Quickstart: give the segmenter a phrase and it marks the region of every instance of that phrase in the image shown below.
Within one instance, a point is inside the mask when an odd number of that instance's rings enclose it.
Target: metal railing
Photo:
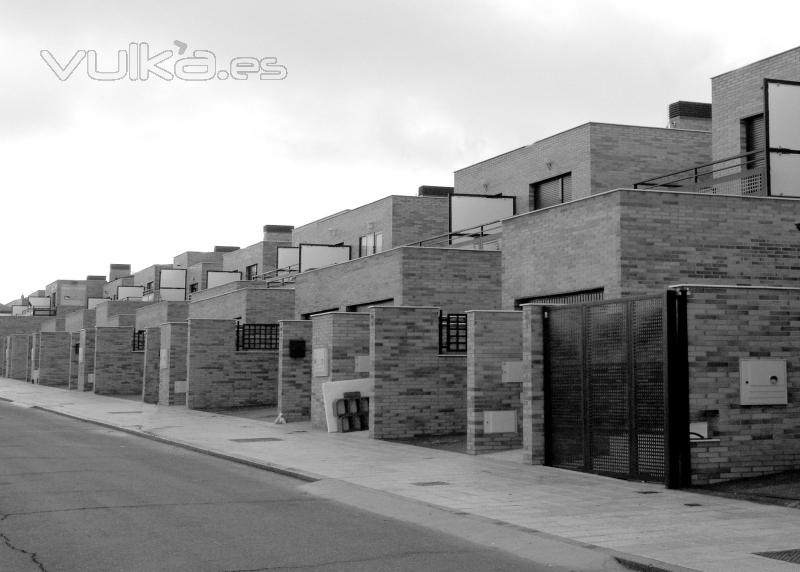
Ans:
[[[271,288],[278,287],[282,287],[288,284],[294,284],[296,275],[300,272],[298,263],[287,267],[276,269],[256,275],[251,279],[254,280],[265,281],[267,286]]]
[[[466,248],[478,250],[499,250],[502,233],[502,222],[498,220],[489,223],[436,236],[420,241],[410,243],[404,246],[431,247],[445,247]]]
[[[752,196],[767,196],[765,162],[765,151],[749,152],[642,181],[634,184],[634,189],[657,190],[671,190],[709,194]]]
[[[132,352],[144,352],[145,348],[146,330],[136,330],[133,332],[132,343]]]

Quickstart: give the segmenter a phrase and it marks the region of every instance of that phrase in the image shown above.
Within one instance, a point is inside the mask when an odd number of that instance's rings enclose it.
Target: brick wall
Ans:
[[[277,401],[277,370],[278,360],[277,351],[235,351],[236,339],[234,320],[216,320],[190,319],[188,323],[187,406],[191,409],[268,405],[274,405]]]
[[[169,322],[182,322],[188,320],[188,314],[189,302],[183,301],[163,301],[138,308],[135,312],[135,326],[137,330],[143,330],[156,327]]]
[[[145,346],[143,358],[143,392],[142,396],[143,402],[155,404],[159,402],[160,366],[161,332],[161,326],[146,328],[145,341]]]
[[[653,191],[618,190],[587,199],[515,217],[503,223],[503,308],[511,309],[516,299],[600,288],[604,288],[605,299],[658,293],[671,284],[690,282],[725,284],[762,284],[791,286],[800,282],[800,243],[795,225],[800,219],[800,201],[789,199],[723,196]]]
[[[65,316],[56,316],[48,319],[41,324],[40,331],[52,332],[65,331]],[[61,309],[57,309],[57,312],[60,313]]]
[[[81,330],[80,335],[80,340],[77,387],[78,391],[92,391],[94,386],[94,371],[96,328],[86,328]]]
[[[690,420],[709,422],[709,437],[718,441],[693,442],[691,446],[692,483],[698,485],[800,468],[800,360],[797,349],[800,339],[800,290],[712,288],[691,287],[687,305],[690,393]],[[788,405],[740,405],[740,362],[741,358],[777,358],[787,360],[788,386]]]
[[[162,405],[185,405],[187,400],[187,367],[188,323],[168,323],[160,325],[160,347],[158,397],[158,403]]]
[[[28,376],[28,372],[30,349],[30,335],[15,334],[6,337],[7,349],[7,357],[6,362],[5,377],[18,380],[26,380]]]
[[[468,309],[498,309],[500,304],[502,261],[501,253],[496,251],[480,251],[443,248],[425,248],[405,247],[298,275],[295,286],[295,318],[311,313],[334,309],[345,310],[349,307],[390,299],[397,305],[436,305],[448,313],[462,312]]]
[[[351,256],[355,259],[358,255],[358,238],[372,232],[383,232],[384,249],[388,249],[395,244],[392,241],[392,223],[393,197],[389,196],[384,198],[337,215],[332,216],[295,228],[292,234],[292,241],[296,246],[302,243],[319,244],[335,244],[341,242],[351,247]]]
[[[133,327],[102,327],[98,326],[95,330],[94,393],[105,395],[140,395],[142,391],[143,367],[143,352],[132,352]]]
[[[480,311],[470,311],[468,315],[467,394],[467,450],[470,455],[519,448],[522,444],[522,422],[521,379],[512,383],[504,383],[502,377],[503,362],[522,361],[522,312]],[[485,411],[514,411],[517,419],[517,430],[513,432],[489,433],[484,432],[484,415]]]
[[[713,160],[719,160],[742,153],[744,136],[741,122],[744,118],[764,112],[764,94],[762,89],[764,78],[800,81],[800,48],[796,48],[712,78],[712,94],[713,108],[712,125],[713,143]]]
[[[69,371],[69,377],[68,388],[75,391],[78,387],[79,357],[80,339],[81,335],[80,331],[74,331],[70,333],[70,338],[69,342],[70,346]]]
[[[590,127],[588,123],[456,171],[454,178],[454,188],[456,193],[473,194],[501,194],[516,197],[516,208],[518,213],[526,212],[533,207],[529,203],[530,184],[571,172],[573,195],[576,199],[591,195]]]
[[[327,357],[327,367],[324,371],[312,372],[311,383],[311,420],[313,428],[327,429],[327,425],[321,385],[325,382],[367,378],[371,375],[369,371],[356,371],[356,356],[370,356],[370,318],[368,314],[336,312],[312,317],[312,335],[311,352],[324,351]]]
[[[135,314],[138,308],[145,306],[152,302],[132,301],[120,301],[110,300],[99,304],[95,309],[95,327],[113,327],[110,322],[113,317],[122,314]]]
[[[105,323],[107,327],[136,327],[136,315],[132,313],[130,314],[119,314],[109,318]]]
[[[503,245],[502,256],[503,278],[502,308],[511,310],[516,299],[606,287],[605,298],[618,297],[620,292],[620,248],[619,211],[620,193],[608,193],[572,203],[528,213],[503,222]]]
[[[571,172],[573,199],[583,198],[619,187],[629,187],[639,181],[710,161],[711,135],[707,132],[596,123],[588,123],[455,172],[455,192],[474,194],[501,194],[517,197],[517,213],[523,213],[534,208],[529,202],[530,186],[535,183]]]
[[[523,366],[522,400],[523,406],[523,422],[522,426],[523,440],[523,462],[530,464],[543,464],[545,459],[545,424],[544,401],[544,351],[543,308],[537,305],[528,304],[522,307],[523,313],[522,344]]]
[[[637,182],[711,162],[711,136],[710,132],[593,123],[591,127],[591,193],[595,194],[622,187],[630,187]]]
[[[286,422],[305,421],[310,419],[311,403],[312,359],[312,321],[280,321],[280,350],[278,360],[278,409]],[[290,341],[301,340],[305,343],[306,349],[304,357],[291,357],[289,351]]]
[[[259,274],[276,269],[277,265],[277,249],[279,246],[284,247],[292,246],[290,236],[292,236],[288,233],[279,233],[274,237],[277,238],[282,234],[285,236],[286,240],[269,240],[256,243],[247,247],[230,252],[223,253],[223,270],[228,271],[238,271],[242,273],[242,278],[245,277],[246,268],[254,264],[259,265],[257,270]]]
[[[400,246],[450,232],[449,223],[449,197],[421,197],[393,196],[392,228],[391,243],[384,235],[384,249],[388,243],[392,246]]]
[[[80,332],[81,329],[95,327],[95,310],[90,310],[82,309],[70,313],[65,316],[64,326],[64,330],[68,332]]]
[[[50,320],[52,318],[37,316],[14,316],[4,315],[0,317],[0,339],[10,335],[21,334],[29,334],[40,331],[42,323]]]
[[[620,191],[621,285],[619,293],[623,296],[658,293],[671,284],[681,283],[773,285],[791,286],[800,283],[800,235],[794,225],[800,221],[800,201],[788,199],[649,192]]]
[[[439,319],[440,308],[377,307],[370,310],[371,330],[370,342],[375,390],[374,398],[370,408],[370,437],[383,439],[406,438],[418,435],[441,435],[466,432],[466,355],[438,355]]]
[[[213,296],[193,299],[189,307],[189,317],[197,319],[238,319],[244,323],[276,323],[280,320],[294,318],[294,289],[267,288],[263,286],[250,286],[252,287],[232,290]]]
[[[208,286],[208,271],[223,271],[223,265],[221,261],[218,263],[200,263],[189,266],[187,270],[187,294],[189,290],[189,286],[195,283],[197,284],[199,290],[205,290]]]
[[[39,337],[39,366],[37,383],[41,385],[68,387],[69,383],[71,352],[70,340],[72,335],[68,332],[40,332]]]

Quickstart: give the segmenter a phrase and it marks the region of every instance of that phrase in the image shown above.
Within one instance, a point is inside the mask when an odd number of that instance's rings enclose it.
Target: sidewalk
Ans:
[[[586,544],[598,555],[629,556],[640,563],[655,560],[661,569],[685,568],[708,571],[800,571],[798,565],[758,556],[752,553],[800,549],[800,510],[667,489],[660,485],[626,481],[540,466],[522,465],[519,451],[475,456],[372,440],[365,433],[331,434],[313,430],[307,422],[282,425],[177,407],[159,407],[138,402],[46,387],[0,378],[0,398],[21,406],[36,407],[261,465],[317,482],[308,487],[312,491],[346,494],[354,490],[353,485],[438,507],[453,515],[470,515],[503,523],[510,538],[520,534],[569,543],[578,554]],[[364,506],[378,502],[371,491],[363,491]],[[339,488],[330,479],[343,481]]]

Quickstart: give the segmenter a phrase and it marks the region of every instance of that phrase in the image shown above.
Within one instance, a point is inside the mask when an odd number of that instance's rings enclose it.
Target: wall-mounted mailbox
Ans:
[[[503,433],[517,433],[517,412],[514,410],[509,410],[505,411],[483,411],[483,426],[484,434]]]
[[[312,372],[314,377],[327,377],[329,374],[328,355],[328,351],[326,347],[320,347],[312,349]]]
[[[289,357],[295,359],[304,358],[306,354],[306,340],[302,339],[289,339]]]
[[[501,379],[502,383],[522,383],[522,368],[523,362],[521,361],[507,361],[502,363],[502,377]]]
[[[740,359],[740,405],[784,405],[788,403],[787,384],[787,373],[786,360],[780,359]]]
[[[370,373],[371,368],[370,355],[360,355],[354,357],[355,363],[355,373]]]

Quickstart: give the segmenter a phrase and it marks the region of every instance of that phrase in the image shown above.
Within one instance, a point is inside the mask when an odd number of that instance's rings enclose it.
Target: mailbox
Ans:
[[[740,359],[740,405],[784,405],[788,403],[787,384],[787,373],[786,360],[780,359]]]

